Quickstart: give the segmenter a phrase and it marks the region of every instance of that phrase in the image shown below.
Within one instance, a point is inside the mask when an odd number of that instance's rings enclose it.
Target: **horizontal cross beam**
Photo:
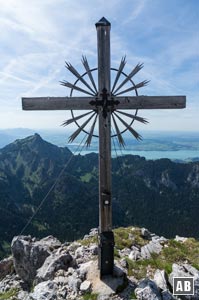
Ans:
[[[23,110],[87,110],[92,109],[95,107],[93,104],[96,100],[96,107],[97,105],[97,100],[93,97],[35,97],[33,98],[22,98],[22,106]],[[114,106],[117,109],[180,109],[186,107],[186,97],[184,96],[129,96],[124,97],[114,97],[118,104]],[[113,101],[109,102],[112,103]]]
[[[117,109],[181,109],[186,107],[186,96],[129,96],[131,97],[125,96],[127,97],[116,97],[117,101],[121,102],[117,105]]]

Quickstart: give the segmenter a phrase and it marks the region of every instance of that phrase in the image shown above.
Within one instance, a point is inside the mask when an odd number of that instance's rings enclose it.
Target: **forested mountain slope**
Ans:
[[[40,135],[36,134],[27,138],[16,141],[0,150],[0,250],[2,254],[13,236],[19,234],[55,182],[58,182],[46,199],[30,225],[25,230],[24,234],[31,234],[42,237],[52,233],[63,241],[76,239],[98,225],[98,155],[93,153],[83,156],[75,156],[66,148],[57,147],[43,140]],[[145,226],[151,230],[168,237],[174,236],[175,234],[199,237],[199,223],[198,219],[199,205],[199,162],[185,163],[175,163],[167,159],[153,161],[137,156],[129,155],[112,159],[113,203],[113,226],[123,226],[132,225]]]

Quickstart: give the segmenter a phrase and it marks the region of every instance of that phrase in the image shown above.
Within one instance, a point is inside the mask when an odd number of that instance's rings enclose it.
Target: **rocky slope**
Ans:
[[[97,229],[92,229],[89,234],[85,236],[83,240],[63,244],[53,236],[49,236],[40,240],[35,239],[30,236],[15,236],[12,242],[12,256],[4,260],[0,261],[0,299],[25,300],[59,300],[66,299],[70,300],[74,299],[79,300],[126,300],[132,299],[147,300],[158,300],[191,299],[195,300],[199,299],[199,241],[192,238],[184,238],[177,236],[173,241],[156,235],[144,228],[132,227],[115,229],[115,263],[114,272],[112,277],[107,276],[100,281],[97,266],[97,256],[98,252],[97,241]],[[173,276],[194,276],[195,292],[194,296],[180,296],[177,298],[172,295]]]
[[[27,138],[15,142],[0,150],[0,218],[1,222],[0,231],[0,259],[4,256],[14,235],[18,235],[27,222],[38,207],[56,180],[56,187],[51,191],[25,233],[41,238],[50,234],[58,237],[62,242],[74,240],[85,234],[90,228],[98,226],[98,155],[93,153],[85,156],[79,155],[75,156],[66,148],[57,147],[43,140],[40,135],[36,134]],[[126,226],[133,224],[146,227],[160,235],[171,237],[177,232],[181,235],[199,237],[198,222],[199,198],[199,162],[185,163],[175,163],[167,159],[153,161],[137,156],[128,155],[112,159],[113,185],[113,226]],[[64,173],[62,171],[65,165]]]

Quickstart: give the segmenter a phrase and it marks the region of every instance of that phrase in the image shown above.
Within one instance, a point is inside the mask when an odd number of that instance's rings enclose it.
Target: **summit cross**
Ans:
[[[74,85],[67,82],[62,82],[63,85],[86,94],[90,96],[82,97],[73,97],[71,92],[70,97],[44,97],[22,98],[22,104],[23,110],[91,110],[91,114],[89,118],[89,113],[84,113],[82,117],[88,115],[89,119],[80,126],[76,123],[81,117],[74,117],[66,122],[65,125],[75,122],[78,126],[78,130],[70,137],[70,141],[74,140],[79,133],[83,130],[93,116],[94,121],[90,129],[86,143],[89,147],[94,132],[94,128],[98,117],[99,154],[99,247],[98,264],[100,272],[100,277],[113,274],[114,262],[114,237],[112,229],[112,208],[111,185],[111,124],[113,124],[120,144],[124,146],[122,135],[124,131],[128,130],[138,139],[142,138],[131,126],[134,120],[146,123],[145,119],[137,116],[137,109],[176,109],[185,108],[186,104],[186,96],[138,96],[137,89],[146,85],[147,80],[135,85],[131,78],[142,68],[142,64],[137,65],[130,74],[126,75],[123,71],[125,63],[125,58],[122,58],[112,89],[111,86],[111,70],[117,70],[110,67],[110,32],[111,24],[104,17],[96,23],[97,37],[98,67],[98,82],[98,87],[97,89],[91,72],[95,69],[90,69],[87,60],[83,56],[83,64],[87,72],[81,76],[72,65],[67,64],[67,68],[78,78]],[[134,90],[136,92],[136,96],[118,96]],[[133,86],[122,91],[119,90],[129,81]],[[126,129],[121,132],[115,119],[119,120]],[[87,74],[92,84],[92,89],[87,83],[83,77]],[[134,115],[121,111],[135,109],[136,113]],[[87,88],[86,90],[76,85],[79,81]],[[131,118],[132,120],[129,126],[126,122],[124,118]],[[126,78],[121,82],[119,79],[122,74]]]

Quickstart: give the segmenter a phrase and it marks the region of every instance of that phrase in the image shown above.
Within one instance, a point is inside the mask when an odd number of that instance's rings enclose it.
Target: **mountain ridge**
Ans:
[[[13,236],[19,234],[51,188],[54,183],[58,180],[55,187],[48,196],[43,205],[27,229],[27,233],[42,237],[49,234],[53,234],[63,241],[76,239],[86,233],[89,229],[98,225],[98,155],[93,153],[84,156],[78,155],[74,156],[66,147],[58,147],[43,140],[39,135],[35,135],[14,142],[0,150],[0,217],[1,221],[0,236],[0,256],[2,256]],[[166,159],[152,161],[138,156],[127,155],[112,159],[113,198],[113,226],[124,226],[133,225],[144,226],[155,232],[170,237],[176,233],[182,235],[198,237],[198,221],[197,212],[199,208],[199,162],[183,163],[176,163]],[[67,163],[66,169],[59,179],[58,178]]]

